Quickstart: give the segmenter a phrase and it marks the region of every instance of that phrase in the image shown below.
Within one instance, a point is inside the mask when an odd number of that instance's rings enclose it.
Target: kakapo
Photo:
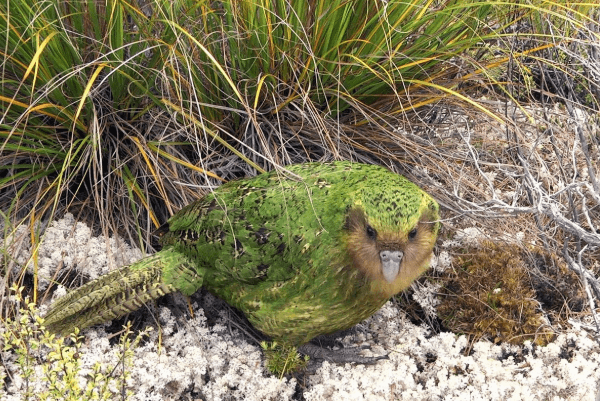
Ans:
[[[254,327],[280,344],[297,347],[307,343],[314,337],[349,328],[372,315],[393,296],[408,287],[428,266],[439,228],[439,207],[434,199],[407,179],[380,166],[346,162],[300,164],[224,184],[173,215],[164,226],[161,251],[90,282],[62,297],[54,304],[45,319],[47,328],[58,333],[68,333],[75,327],[83,328],[119,317],[139,308],[145,303],[171,292],[179,291],[188,296],[203,287],[243,313]]]

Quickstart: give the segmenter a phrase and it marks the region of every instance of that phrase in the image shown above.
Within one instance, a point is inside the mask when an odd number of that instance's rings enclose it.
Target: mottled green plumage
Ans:
[[[426,269],[439,227],[438,205],[431,197],[406,179],[381,167],[347,162],[305,164],[286,167],[289,172],[275,171],[252,178],[229,182],[178,212],[168,221],[168,232],[162,237],[163,249],[158,253],[89,283],[58,301],[46,318],[47,325],[55,331],[66,332],[77,326],[81,328],[117,317],[140,307],[143,303],[172,291],[179,291],[190,296],[202,286],[243,312],[255,327],[282,344],[301,345],[318,335],[349,328],[374,313],[392,296],[405,288]]]

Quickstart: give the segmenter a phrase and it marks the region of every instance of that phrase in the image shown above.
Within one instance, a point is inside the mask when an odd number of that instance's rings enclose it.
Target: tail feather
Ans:
[[[184,266],[190,266],[186,257],[180,253],[173,250],[167,249],[133,264],[111,272],[92,281],[62,297],[54,304],[45,318],[45,325],[51,331],[62,334],[69,334],[76,326],[81,329],[120,317],[138,309],[146,303],[159,297],[177,290],[176,286],[165,280],[165,274],[171,277],[173,270],[178,271]],[[194,284],[198,288],[202,285],[201,278],[196,277],[198,281]]]

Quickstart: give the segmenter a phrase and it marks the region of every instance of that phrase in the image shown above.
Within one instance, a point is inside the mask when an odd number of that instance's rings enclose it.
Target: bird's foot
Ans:
[[[298,347],[298,351],[308,356],[313,359],[320,359],[339,364],[348,363],[373,364],[380,360],[389,359],[387,355],[372,357],[367,357],[360,354],[361,351],[369,347],[358,347],[344,348],[337,350],[330,350],[311,343],[308,343]]]

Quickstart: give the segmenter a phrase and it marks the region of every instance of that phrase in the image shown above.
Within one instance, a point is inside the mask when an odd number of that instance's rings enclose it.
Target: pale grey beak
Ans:
[[[403,257],[403,252],[399,251],[393,251],[385,250],[380,252],[380,257],[382,265],[382,269],[383,275],[387,282],[393,282],[396,278],[398,274],[401,261]]]

